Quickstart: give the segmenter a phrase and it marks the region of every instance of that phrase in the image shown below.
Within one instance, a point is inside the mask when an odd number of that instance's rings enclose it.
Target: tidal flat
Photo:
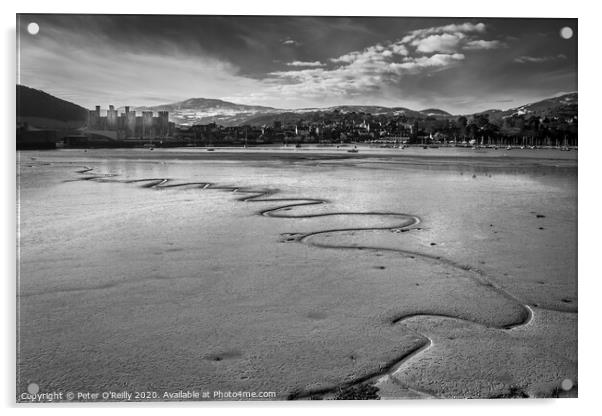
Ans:
[[[331,149],[217,149],[209,153],[201,149],[87,149],[18,152],[18,309],[17,394],[36,382],[42,391],[159,391],[275,391],[277,399],[330,398],[348,389],[364,385],[376,386],[379,398],[458,398],[547,397],[577,394],[577,152],[527,150],[472,152],[468,149],[361,150],[357,155]]]

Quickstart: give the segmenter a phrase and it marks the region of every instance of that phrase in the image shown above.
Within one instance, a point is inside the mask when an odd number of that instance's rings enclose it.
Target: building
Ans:
[[[129,106],[124,107],[125,112],[121,113],[112,105],[110,105],[105,116],[101,116],[101,107],[97,106],[88,112],[87,133],[95,135],[103,135],[118,140],[160,140],[167,139],[173,136],[175,129],[175,123],[169,121],[169,111],[159,111],[156,117],[152,111],[143,111],[141,115],[137,116],[136,111],[132,111]]]

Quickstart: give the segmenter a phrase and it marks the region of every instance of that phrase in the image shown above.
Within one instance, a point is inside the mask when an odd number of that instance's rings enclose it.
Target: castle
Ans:
[[[173,122],[169,122],[169,111],[159,111],[157,116],[154,116],[152,111],[142,111],[140,116],[137,116],[136,111],[131,111],[129,106],[126,106],[124,113],[119,114],[117,109],[111,104],[105,116],[101,116],[100,106],[96,106],[94,110],[90,110],[88,116],[87,131],[90,133],[103,134],[99,132],[112,132],[109,134],[118,140],[133,139],[163,139],[173,136],[175,125]]]

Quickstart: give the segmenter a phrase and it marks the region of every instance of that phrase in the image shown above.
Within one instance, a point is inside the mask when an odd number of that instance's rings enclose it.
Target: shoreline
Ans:
[[[543,166],[576,168],[578,164],[578,151],[567,152],[553,149],[528,149],[511,151],[486,149],[482,151],[475,151],[471,149],[455,148],[421,149],[360,149],[358,153],[349,153],[345,150],[340,150],[329,148],[303,148],[299,149],[289,148],[215,148],[214,152],[201,148],[157,148],[152,151],[148,149],[74,149],[28,150],[17,151],[17,163],[27,161],[35,154],[35,158],[70,159],[81,155],[81,160],[105,160],[170,161],[174,162],[187,161],[264,161],[273,161],[338,162],[353,161],[364,164],[372,159],[379,163],[427,165],[482,165],[496,167],[536,167]]]

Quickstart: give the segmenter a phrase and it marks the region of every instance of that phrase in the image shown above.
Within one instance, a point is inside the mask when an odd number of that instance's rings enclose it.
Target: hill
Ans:
[[[294,124],[300,121],[316,122],[326,119],[334,120],[349,117],[360,120],[369,115],[381,117],[395,117],[404,116],[410,119],[423,119],[427,117],[443,120],[458,117],[440,109],[430,108],[418,111],[402,107],[390,107],[367,105],[344,105],[322,108],[280,109],[265,106],[238,104],[217,99],[199,98],[191,98],[186,100],[163,105],[134,107],[136,111],[169,111],[171,121],[181,125],[207,124],[213,122],[224,126],[251,125],[270,125],[277,121],[287,124]],[[85,108],[29,87],[17,85],[17,111],[18,121],[27,121],[33,128],[50,129],[77,129],[85,124],[88,112]],[[487,115],[492,122],[498,122],[505,118],[513,116],[528,116],[569,118],[577,114],[578,104],[578,93],[569,93],[505,110],[493,109],[465,116]]]
[[[263,106],[238,104],[217,99],[197,98],[193,98],[175,103],[143,107],[133,107],[137,111],[169,111],[171,121],[181,125],[186,125],[216,123],[225,126],[233,126],[245,124],[256,125],[271,124],[275,121],[280,121],[286,124],[294,123],[303,120],[318,120],[326,115],[355,114],[366,114],[388,116],[397,116],[404,115],[410,118],[429,117],[442,118],[452,116],[448,113],[438,109],[430,109],[417,111],[402,107],[390,107],[366,105],[344,105],[322,108],[280,109]]]
[[[70,102],[53,96],[43,91],[31,88],[21,85],[16,85],[17,122],[26,122],[32,127],[40,129],[74,129],[82,127],[87,122],[88,110],[80,106]]]
[[[181,125],[187,125],[216,123],[224,126],[251,125],[269,125],[276,121],[280,121],[285,124],[293,124],[302,120],[313,122],[326,118],[338,118],[344,115],[355,115],[360,117],[366,115],[391,117],[404,116],[410,119],[431,117],[437,119],[457,118],[458,116],[437,108],[429,108],[418,111],[402,107],[391,107],[367,105],[344,105],[320,108],[280,109],[262,106],[238,104],[216,99],[198,98],[192,98],[179,102],[149,107],[137,107],[133,109],[140,111],[169,111],[171,120]],[[493,109],[473,114],[467,114],[468,117],[485,114],[489,116],[491,121],[498,122],[507,117],[514,115],[531,115],[545,117],[569,117],[577,113],[578,93],[570,93],[505,110]]]
[[[491,121],[498,121],[504,118],[514,116],[533,116],[553,118],[557,117],[568,118],[577,115],[578,109],[578,93],[573,92],[531,103],[506,110],[502,110],[494,109],[481,112],[474,115],[488,115]]]
[[[443,110],[432,108],[428,108],[430,109],[425,109],[418,112],[422,114],[423,115],[433,117],[448,117],[452,116],[451,114]]]
[[[137,111],[170,111],[170,120],[182,125],[217,123],[224,125],[232,125],[243,124],[248,118],[253,117],[259,114],[272,113],[277,113],[284,110],[279,110],[274,108],[254,105],[237,104],[217,99],[199,98],[191,98],[186,100],[169,104],[146,107],[134,107],[133,109]]]

